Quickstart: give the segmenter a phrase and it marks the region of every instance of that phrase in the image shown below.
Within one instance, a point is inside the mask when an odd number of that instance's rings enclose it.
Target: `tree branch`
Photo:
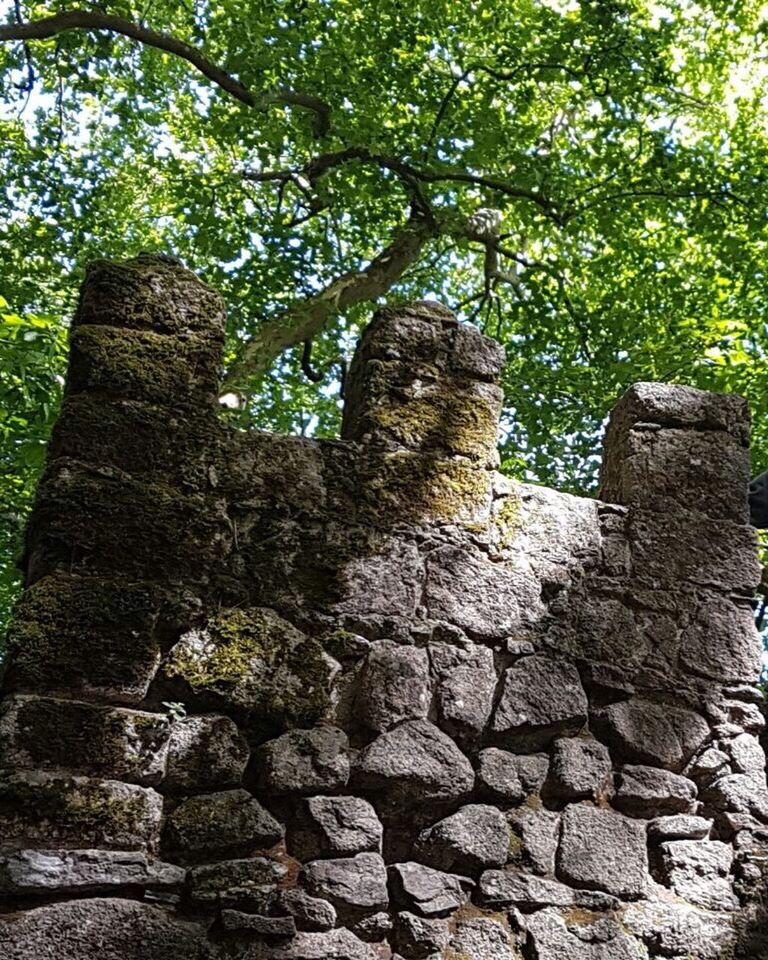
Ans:
[[[172,35],[150,29],[119,16],[88,10],[70,10],[36,21],[21,24],[13,23],[0,26],[0,40],[16,40],[27,41],[48,39],[68,30],[92,30],[119,33],[144,45],[162,50],[188,62],[213,83],[244,105],[259,109],[267,109],[270,104],[297,106],[314,112],[313,132],[316,137],[324,136],[330,128],[331,107],[318,98],[306,93],[282,88],[257,95],[204,56],[200,51]]]
[[[246,344],[240,357],[229,370],[224,381],[224,393],[240,387],[266,373],[274,361],[284,350],[309,340],[321,331],[332,316],[358,303],[376,299],[388,291],[418,258],[424,246],[434,235],[434,228],[418,214],[413,214],[406,226],[397,233],[388,246],[361,271],[351,271],[334,280],[323,290],[296,303],[264,324]]]

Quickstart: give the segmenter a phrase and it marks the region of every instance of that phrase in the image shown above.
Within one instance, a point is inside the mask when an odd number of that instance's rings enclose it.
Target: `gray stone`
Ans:
[[[478,756],[477,783],[478,793],[485,798],[492,800],[500,805],[512,805],[524,800],[527,795],[539,793],[546,778],[550,760],[546,754],[517,755],[494,747],[490,747],[481,751]]]
[[[666,840],[689,839],[704,839],[709,836],[712,826],[712,821],[702,817],[682,814],[678,814],[658,817],[648,824],[648,833],[649,839],[658,842]]]
[[[727,812],[750,814],[768,823],[768,791],[765,782],[744,774],[733,774],[717,779],[701,793],[701,799],[707,809],[718,813]]]
[[[544,875],[553,873],[560,826],[560,815],[556,812],[531,806],[523,806],[510,812],[508,816],[510,825],[514,833],[509,845],[509,859],[512,864],[522,866],[536,874]]]
[[[239,789],[192,797],[182,802],[167,818],[163,839],[164,845],[184,859],[193,860],[242,854],[258,849],[269,848],[283,838],[283,827],[248,791]]]
[[[435,954],[439,954],[447,946],[451,936],[448,920],[438,918],[426,918],[404,911],[397,914],[391,941],[395,949],[408,960],[427,960]]]
[[[447,872],[475,874],[488,867],[501,866],[506,862],[509,850],[510,830],[506,819],[498,809],[489,805],[474,804],[463,807],[454,814],[428,828],[420,834],[415,853],[420,860],[433,867]]]
[[[648,954],[644,946],[622,931],[617,923],[604,917],[587,914],[568,923],[565,918],[555,908],[548,908],[525,918],[525,925],[534,947],[536,960],[647,960]]]
[[[691,812],[697,793],[695,784],[681,775],[657,768],[639,765],[625,765],[619,773],[615,804],[622,811],[633,816],[647,818],[659,817],[665,814],[684,813]]]
[[[203,715],[194,716],[173,724],[170,737],[165,787],[172,790],[194,792],[239,785],[248,760],[249,752],[247,742],[232,720],[223,716]]]
[[[310,794],[323,790],[332,791],[342,789],[348,783],[350,767],[348,738],[344,732],[334,727],[317,727],[309,730],[297,729],[290,731],[258,748],[254,755],[259,784],[265,791],[275,794]]]
[[[595,720],[604,732],[614,750],[624,759],[630,762],[659,766],[676,772],[681,770],[710,734],[709,726],[701,716],[689,710],[667,704],[661,704],[635,696],[630,700],[612,704],[595,714]]]
[[[759,675],[762,648],[755,626],[753,613],[749,606],[739,606],[720,596],[713,596],[699,607],[696,617],[684,631],[681,638],[680,653],[681,663],[692,673],[713,679],[718,683],[751,680]]]
[[[347,856],[369,851],[381,852],[383,828],[371,804],[361,798],[319,796],[303,800],[298,809],[296,820],[288,835],[289,851],[300,860],[305,861],[326,857]]]
[[[469,960],[519,960],[519,954],[517,950],[517,941],[508,924],[505,920],[478,917],[476,918],[459,920],[445,956],[465,958]]]
[[[480,639],[500,639],[511,634],[526,620],[543,612],[539,584],[529,571],[512,570],[491,562],[479,551],[447,545],[431,552],[427,559],[427,580],[423,599],[430,618],[447,621],[459,627],[472,637]]]
[[[393,926],[393,920],[390,914],[384,910],[377,913],[366,915],[359,919],[349,922],[349,929],[358,937],[365,942],[374,943],[384,940],[391,933]]]
[[[627,905],[623,913],[622,922],[629,931],[643,940],[648,946],[662,955],[681,958],[692,956],[699,960],[722,960],[730,955],[729,951],[736,939],[736,933],[729,916],[696,909],[683,903],[653,902],[638,902]]]
[[[731,759],[734,772],[758,777],[765,776],[766,757],[758,739],[753,735],[748,733],[742,733],[726,744],[726,749]]]
[[[154,789],[112,780],[101,780],[83,777],[65,777],[31,771],[23,774],[0,776],[0,834],[3,844],[12,848],[54,848],[148,850],[154,849],[157,844],[162,812],[162,798]]]
[[[345,595],[334,607],[335,613],[358,615],[410,616],[414,613],[419,597],[419,586],[423,578],[423,561],[416,546],[412,543],[394,538],[386,538],[375,555],[359,557],[354,556],[347,562],[345,572]]]
[[[378,853],[361,853],[354,857],[329,860],[317,860],[304,865],[301,872],[302,881],[310,893],[332,903],[342,919],[362,913],[379,911],[388,907],[387,874],[384,862]]]
[[[387,808],[418,805],[423,807],[431,802],[458,801],[469,794],[474,784],[474,773],[468,760],[448,737],[426,719],[405,722],[378,737],[360,755],[355,771],[355,781],[359,789],[378,792]]]
[[[253,858],[223,861],[191,868],[188,873],[189,894],[192,902],[204,904],[218,902],[228,906],[234,906],[242,902],[268,903],[271,893],[279,883],[285,879],[288,869],[278,862],[262,857]]]
[[[606,747],[598,741],[584,737],[558,739],[554,745],[552,760],[550,765],[548,787],[560,799],[571,800],[590,798],[596,800],[602,797],[609,797],[612,793],[612,767],[610,755]]]
[[[21,850],[0,856],[0,894],[33,896],[33,895],[106,892],[121,887],[137,887],[155,890],[178,889],[185,883],[186,871],[175,865],[149,859],[145,853],[96,850]]]
[[[588,704],[577,670],[573,665],[542,655],[535,655],[518,661],[506,671],[503,690],[493,718],[492,728],[501,745],[523,752],[532,751],[547,745],[555,736],[577,733],[585,722]]]
[[[244,955],[243,960],[380,960],[372,948],[358,938],[350,931],[342,928],[325,932],[300,932],[288,943],[279,946],[256,943]]]
[[[571,906],[576,903],[575,892],[567,885],[554,880],[525,873],[508,870],[487,870],[481,876],[479,882],[479,892],[484,904],[494,907],[507,907],[519,905],[523,907]]]
[[[733,892],[730,873],[733,862],[733,848],[722,841],[700,840],[678,840],[661,844],[660,877],[680,897],[697,906],[712,910],[737,910],[740,903]]]
[[[403,720],[425,718],[430,702],[429,662],[426,651],[420,648],[402,645],[388,640],[375,642],[361,670],[356,705],[356,715],[362,722],[380,734]]]
[[[0,715],[0,768],[66,773],[106,778],[145,785],[156,785],[163,779],[171,725],[165,715],[121,708],[104,707],[84,702],[16,694],[4,700]]]
[[[311,896],[296,886],[278,891],[274,901],[276,912],[280,914],[284,913],[293,917],[297,928],[303,931],[323,931],[332,929],[336,924],[336,911],[332,904],[325,900]]]
[[[557,873],[562,880],[575,886],[605,891],[610,894],[628,899],[635,899],[645,894],[648,867],[645,824],[635,822],[617,813],[586,805],[571,805],[562,816],[562,833],[557,859]]]
[[[713,747],[709,747],[693,758],[683,772],[688,777],[696,782],[700,789],[720,777],[732,772],[729,762],[729,756],[722,751]]]
[[[474,884],[466,878],[441,872],[416,862],[405,862],[389,866],[389,876],[393,889],[393,896],[398,904],[406,909],[428,917],[447,916],[457,909],[469,899],[469,894]]]
[[[221,912],[221,918],[223,929],[229,932],[245,932],[259,936],[281,938],[289,938],[296,935],[297,929],[293,917],[272,917],[224,908]]]
[[[429,646],[430,664],[437,678],[436,701],[439,726],[459,742],[472,742],[482,734],[490,717],[497,680],[492,649],[473,644],[463,648],[444,643],[434,643]]]
[[[55,903],[22,913],[9,914],[0,925],[0,956],[7,960],[120,960],[213,960],[213,952],[205,938],[205,928],[192,923],[178,921],[162,909],[131,900],[98,898]]]

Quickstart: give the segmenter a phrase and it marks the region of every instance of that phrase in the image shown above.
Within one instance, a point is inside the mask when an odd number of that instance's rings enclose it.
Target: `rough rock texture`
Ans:
[[[436,303],[380,309],[361,338],[347,380],[341,440],[317,440],[230,429],[217,412],[225,317],[220,298],[171,258],[143,255],[125,264],[97,263],[89,269],[74,322],[65,396],[29,525],[22,562],[26,587],[8,636],[0,713],[0,958],[13,960],[764,960],[768,827],[759,646],[749,604],[760,575],[747,506],[748,422],[745,401],[677,386],[637,384],[617,403],[607,430],[600,499],[580,498],[512,481],[495,471],[503,349]]]

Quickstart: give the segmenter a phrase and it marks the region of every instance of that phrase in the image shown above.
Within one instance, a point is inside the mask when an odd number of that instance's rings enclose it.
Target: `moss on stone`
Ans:
[[[249,608],[224,611],[208,622],[204,630],[189,633],[172,650],[165,668],[167,676],[183,678],[195,691],[210,691],[237,707],[251,711],[257,716],[285,726],[312,723],[324,715],[330,704],[330,670],[320,643],[303,635],[271,610]]]
[[[505,497],[496,509],[493,518],[493,525],[497,533],[498,545],[502,548],[508,548],[514,540],[521,527],[521,517],[522,503],[520,497],[514,492]]]
[[[141,699],[159,661],[159,651],[154,635],[158,604],[157,590],[150,584],[111,579],[88,578],[59,574],[43,578],[24,592],[8,631],[8,663],[5,685],[11,689],[62,689],[110,691],[129,700]]]

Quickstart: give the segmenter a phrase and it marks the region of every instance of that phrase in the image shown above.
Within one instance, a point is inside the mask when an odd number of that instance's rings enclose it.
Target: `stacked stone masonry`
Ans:
[[[380,310],[362,337],[350,372],[341,441],[320,441],[230,429],[217,416],[224,313],[219,297],[171,259],[143,256],[125,264],[97,263],[89,271],[72,331],[68,388],[29,527],[25,554],[26,588],[10,631],[0,721],[0,957],[9,960],[596,960],[767,958],[764,902],[768,820],[757,637],[749,603],[760,574],[747,509],[748,417],[742,399],[660,384],[638,383],[618,403],[607,430],[600,501],[505,480],[495,469],[502,349],[435,303]]]

